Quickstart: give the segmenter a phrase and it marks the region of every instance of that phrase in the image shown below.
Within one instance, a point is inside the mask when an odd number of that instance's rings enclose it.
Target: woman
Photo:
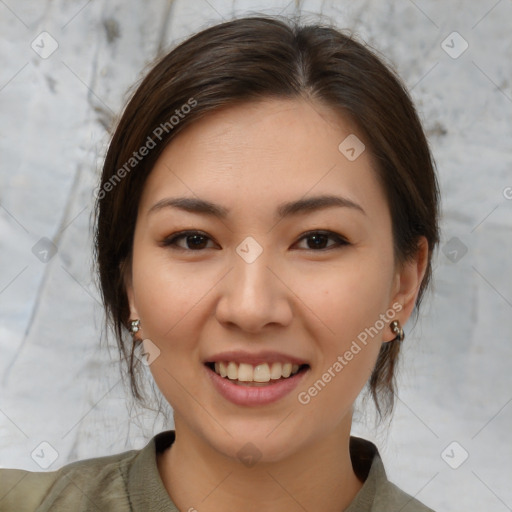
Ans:
[[[330,27],[296,25],[271,18],[253,17],[220,24],[193,36],[161,59],[140,84],[120,119],[106,157],[97,198],[96,250],[104,305],[129,370],[134,396],[141,398],[138,370],[147,365],[174,414],[175,430],[159,433],[141,450],[76,462],[49,474],[0,469],[0,510],[77,511],[169,510],[192,511],[422,511],[431,510],[389,482],[375,444],[350,435],[354,401],[366,384],[382,417],[393,408],[395,367],[404,335],[402,327],[418,307],[431,276],[431,258],[438,241],[438,189],[432,158],[417,114],[399,79],[367,48]]]

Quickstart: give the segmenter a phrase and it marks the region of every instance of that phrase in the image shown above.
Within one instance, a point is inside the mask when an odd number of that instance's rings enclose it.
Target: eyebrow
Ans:
[[[276,210],[276,217],[280,219],[294,215],[303,214],[332,207],[341,207],[354,209],[366,215],[366,213],[360,205],[347,198],[333,195],[320,195],[280,204]],[[170,207],[177,208],[188,212],[202,214],[221,219],[225,219],[231,211],[222,206],[203,199],[192,197],[177,197],[175,198],[164,198],[153,205],[148,212],[148,214],[154,212]]]

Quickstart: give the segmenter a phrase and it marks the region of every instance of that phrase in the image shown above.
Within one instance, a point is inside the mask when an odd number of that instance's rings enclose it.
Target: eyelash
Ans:
[[[315,252],[323,252],[351,244],[343,237],[335,232],[324,230],[312,230],[303,234],[296,243],[312,237],[316,235],[323,235],[336,240],[337,244],[332,245],[326,248],[318,249],[302,249],[305,250]],[[198,235],[204,238],[211,239],[207,234],[200,231],[189,230],[177,233],[170,236],[163,240],[161,244],[163,247],[167,247],[173,250],[179,250],[193,252],[199,252],[205,249],[187,249],[176,245],[176,241],[180,239],[195,235]]]

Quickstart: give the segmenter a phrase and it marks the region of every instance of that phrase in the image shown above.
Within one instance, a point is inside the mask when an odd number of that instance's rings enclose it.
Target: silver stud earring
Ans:
[[[399,321],[396,320],[390,323],[390,327],[393,332],[396,336],[392,341],[397,341],[401,342],[403,341],[405,337],[403,329],[400,324]]]
[[[141,320],[137,319],[132,321],[131,320],[129,330],[132,335],[136,334],[139,331],[140,327],[140,321]]]

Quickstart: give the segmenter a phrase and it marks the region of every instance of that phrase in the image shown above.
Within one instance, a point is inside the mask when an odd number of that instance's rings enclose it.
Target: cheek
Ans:
[[[380,315],[386,311],[386,306],[382,292],[380,298],[374,288],[359,286],[350,293],[335,293],[331,291],[322,295],[318,310],[324,312],[322,318],[325,323],[314,334],[317,342],[318,364],[314,368],[311,376],[298,391],[297,400],[306,413],[304,428],[317,428],[320,422],[327,433],[333,422],[337,424],[348,414],[354,402],[368,380],[374,368],[382,342],[382,326],[377,324]],[[346,280],[339,284],[349,284]]]
[[[389,307],[390,288],[392,279],[392,259],[380,258],[378,262],[358,257],[356,261],[347,259],[346,264],[328,272],[323,276],[317,274],[314,287],[310,285],[306,296],[306,287],[302,291],[303,296],[308,298],[307,305],[321,321],[316,321],[313,336],[317,343],[318,365],[310,379],[300,391],[304,393],[300,402],[310,408],[326,420],[328,416],[335,414],[341,417],[346,413],[370,376],[375,364],[382,342],[382,337],[388,324],[381,319],[381,315],[385,315]]]
[[[322,270],[314,269],[310,275],[303,273],[302,277],[295,279],[297,295],[312,312],[316,316],[324,334],[320,339],[331,339],[339,340],[334,346],[339,349],[343,348],[343,344],[356,337],[361,331],[374,325],[380,315],[388,309],[393,275],[392,258],[363,257],[355,253],[338,265],[331,266]]]
[[[141,320],[141,334],[157,346],[159,351],[158,357],[151,363],[150,370],[157,386],[175,410],[186,410],[191,407],[189,393],[198,396],[197,382],[189,377],[197,373],[199,357],[197,343],[198,329],[201,323],[198,319],[201,301],[211,287],[211,279],[197,273],[186,272],[185,265],[171,264],[163,251],[146,248],[134,253],[132,274],[135,305]]]
[[[170,262],[164,250],[151,248],[146,247],[134,252],[132,274],[135,305],[141,319],[144,336],[153,337],[157,340],[162,340],[170,336],[188,315],[201,296],[205,294],[209,281],[196,272],[192,273],[188,272],[186,266]]]

